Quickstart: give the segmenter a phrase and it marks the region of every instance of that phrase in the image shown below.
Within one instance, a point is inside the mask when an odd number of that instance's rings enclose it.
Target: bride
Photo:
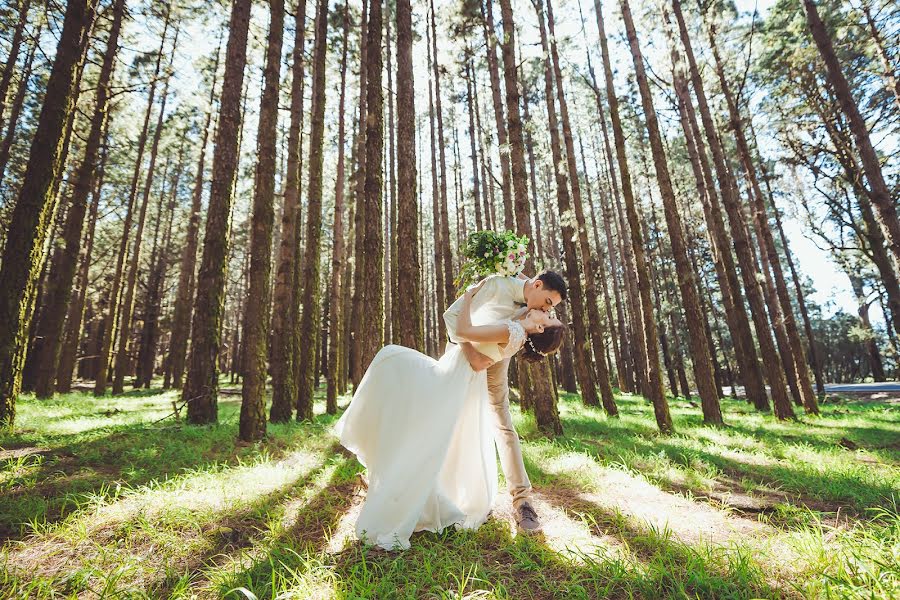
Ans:
[[[368,494],[355,527],[359,539],[389,550],[409,548],[411,533],[424,530],[438,532],[451,525],[472,529],[479,527],[488,517],[497,488],[497,468],[485,370],[474,371],[458,345],[452,345],[438,361],[406,346],[388,345],[377,353],[356,390],[352,401],[335,426],[341,442],[368,469]],[[494,360],[502,360],[521,351],[520,358],[536,362],[559,349],[565,329],[560,321],[544,311],[522,308],[511,319],[476,326],[471,323],[471,301],[485,281],[467,290],[457,324],[457,336],[466,341],[479,343],[479,350],[489,352]]]

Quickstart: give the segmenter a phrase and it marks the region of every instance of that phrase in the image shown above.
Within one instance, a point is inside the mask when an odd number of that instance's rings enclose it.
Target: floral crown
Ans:
[[[529,336],[527,342],[530,347],[532,351],[544,357],[548,356],[548,353],[537,350]]]

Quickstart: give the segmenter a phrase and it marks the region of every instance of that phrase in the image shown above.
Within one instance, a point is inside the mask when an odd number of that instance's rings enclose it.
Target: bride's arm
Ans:
[[[504,324],[497,324],[474,326],[471,322],[471,305],[473,297],[481,287],[480,285],[467,291],[464,296],[457,324],[457,336],[461,339],[470,342],[495,343],[502,344],[509,342],[509,332],[508,327]]]

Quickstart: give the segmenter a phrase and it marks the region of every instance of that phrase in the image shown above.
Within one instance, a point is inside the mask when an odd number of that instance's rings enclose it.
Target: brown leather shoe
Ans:
[[[542,527],[540,520],[536,512],[529,502],[523,502],[516,511],[516,520],[519,531],[528,534],[537,533],[541,531]]]

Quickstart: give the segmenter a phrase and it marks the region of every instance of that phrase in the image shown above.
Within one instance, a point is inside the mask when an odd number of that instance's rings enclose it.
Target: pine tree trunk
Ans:
[[[887,234],[886,238],[895,264],[900,264],[900,217],[898,217],[896,199],[892,197],[884,178],[880,162],[871,140],[867,124],[861,114],[839,63],[828,32],[818,13],[814,0],[803,0],[804,5],[811,34],[826,66],[827,79],[837,98],[842,110],[848,119],[862,164],[864,174],[868,182],[868,194],[877,211]]]
[[[49,277],[43,317],[38,325],[38,335],[45,340],[37,357],[37,379],[35,390],[37,398],[50,398],[54,393],[61,348],[64,320],[71,295],[81,245],[84,220],[88,198],[93,189],[100,159],[100,150],[108,118],[109,86],[118,49],[118,39],[125,10],[125,0],[117,0],[113,10],[114,14],[106,49],[98,78],[94,111],[82,161],[78,169],[62,235],[65,245]]]
[[[294,284],[295,261],[300,259],[294,254],[299,245],[297,238],[300,207],[299,191],[300,181],[299,169],[300,141],[303,118],[303,97],[306,0],[298,0],[296,11],[291,90],[290,121],[288,136],[286,178],[280,240],[278,251],[272,320],[272,353],[270,366],[272,375],[272,404],[269,418],[273,422],[287,422],[293,413],[295,383],[293,379],[294,361],[292,312],[293,298],[297,288]]]
[[[437,138],[433,89],[429,77],[429,106],[430,150],[432,194],[432,224],[436,306],[443,308],[449,305],[452,301],[451,297],[446,297],[446,287],[444,283],[444,277],[450,277],[449,273],[444,273],[441,250],[443,246],[439,190],[437,159],[437,146],[439,142]],[[437,334],[438,344],[442,348],[447,339],[445,323],[442,318],[437,320]],[[426,27],[427,49],[429,68],[433,59],[430,27]],[[479,199],[475,198],[476,212]],[[479,219],[476,223],[481,223]]]
[[[56,388],[59,393],[70,393],[76,364],[76,357],[81,341],[90,268],[99,213],[99,204],[104,182],[104,175],[109,151],[108,134],[110,119],[107,119],[103,134],[103,150],[98,167],[97,182],[93,191],[93,199],[90,210],[88,232],[79,258],[80,264],[78,279],[78,293],[69,304],[66,319],[65,340],[61,349]]]
[[[364,367],[361,361],[363,339],[360,327],[364,309],[363,303],[364,295],[364,276],[367,271],[369,258],[363,250],[365,239],[366,205],[365,200],[366,144],[368,105],[367,89],[368,69],[364,67],[368,62],[368,0],[363,0],[360,27],[360,37],[359,102],[357,148],[357,166],[354,183],[355,213],[353,223],[354,237],[353,291],[350,324],[349,368],[351,381],[356,387],[363,375]]]
[[[266,386],[268,350],[267,344],[270,318],[272,241],[274,220],[275,168],[281,59],[284,24],[284,0],[269,0],[270,20],[267,42],[263,89],[261,94],[257,137],[258,159],[256,168],[250,243],[250,262],[248,296],[252,301],[247,302],[243,320],[243,337],[244,350],[242,396],[239,424],[239,439],[246,441],[257,441],[266,435]]]
[[[584,288],[587,320],[583,322],[590,327],[590,335],[598,377],[598,384],[604,409],[609,416],[616,416],[618,412],[613,395],[610,376],[604,357],[606,353],[604,342],[606,335],[597,303],[597,292],[594,273],[600,270],[596,256],[592,256],[588,239],[577,167],[574,143],[563,85],[562,74],[556,41],[555,26],[551,0],[547,0],[547,20],[550,37],[550,50],[552,58],[556,94],[559,105],[560,117],[565,145],[565,154],[571,188],[571,198],[576,219],[578,239],[584,268],[576,269],[575,279],[579,278],[578,272],[584,273],[585,283]],[[563,214],[569,209],[564,209]]]
[[[334,214],[333,218],[333,240],[331,266],[331,279],[329,283],[330,330],[330,340],[328,356],[326,410],[327,414],[335,414],[337,410],[337,397],[339,393],[343,342],[343,299],[342,291],[350,282],[343,278],[345,274],[344,263],[345,259],[344,224],[345,160],[345,106],[347,62],[350,20],[349,15],[349,3],[345,1],[343,9],[343,30],[340,68],[341,78],[338,112],[338,152],[336,172]]]
[[[209,103],[201,136],[200,149],[192,194],[192,203],[185,243],[180,263],[180,272],[174,307],[167,374],[164,384],[164,388],[182,389],[188,340],[196,283],[196,265],[202,204],[207,144],[215,102],[216,86],[221,47],[221,38],[216,52],[212,71],[213,75],[210,90]]]
[[[735,185],[726,164],[723,150],[714,125],[699,70],[695,60],[690,40],[681,10],[680,0],[673,0],[672,5],[687,58],[691,77],[707,140],[712,155],[722,201],[728,214],[733,242],[750,308],[760,346],[761,356],[773,358],[776,354],[763,306],[762,291],[753,260],[752,251],[745,231],[743,216],[739,206]],[[775,361],[765,359],[762,363],[775,405],[776,417],[787,418],[794,414],[787,396],[784,374]],[[763,398],[758,395],[750,397],[759,410],[768,410],[768,399],[763,405]],[[735,306],[740,306],[737,286],[731,285]]]
[[[124,290],[125,294],[119,318],[119,335],[118,348],[116,354],[112,394],[122,394],[124,390],[124,378],[132,368],[129,347],[132,330],[132,314],[134,306],[134,298],[143,239],[143,232],[153,181],[160,139],[162,133],[169,87],[173,72],[174,50],[173,50],[166,71],[158,117],[151,146],[149,162],[131,255],[127,281]],[[173,42],[173,49],[177,48],[179,30],[177,26]],[[136,175],[140,167],[140,162],[136,170]]]
[[[417,180],[416,162],[415,97],[413,62],[413,36],[410,0],[397,0],[397,15],[397,151],[398,179],[397,196],[398,226],[394,237],[404,242],[398,245],[397,297],[394,308],[399,316],[398,323],[397,342],[401,345],[423,351],[424,345],[421,299],[421,270],[419,252],[419,213],[416,188]]]
[[[900,80],[897,76],[892,65],[881,33],[876,26],[876,24],[871,12],[870,0],[861,1],[861,7],[866,18],[866,23],[873,41],[883,69],[882,77],[886,86],[892,92],[898,110],[900,110]]]
[[[315,367],[317,344],[321,337],[319,333],[319,323],[321,304],[320,281],[322,213],[324,133],[328,4],[326,0],[319,0],[316,13],[313,70],[311,125],[308,182],[308,212],[302,287],[302,317],[300,328],[305,340],[304,346],[296,349],[299,360],[296,420],[311,420],[313,416],[313,397],[316,386],[317,375]],[[380,221],[372,226],[380,232]],[[380,266],[380,261],[372,264]]]
[[[367,58],[364,66],[367,71],[367,83],[366,88],[368,116],[366,120],[365,169],[363,204],[365,216],[365,235],[361,252],[366,255],[365,270],[362,274],[362,304],[368,315],[359,323],[360,345],[360,369],[366,369],[379,349],[383,338],[384,284],[382,273],[378,266],[382,264],[384,249],[381,226],[382,220],[382,172],[384,145],[382,70],[383,64],[381,50],[383,19],[381,0],[372,0],[370,4],[367,37]]]
[[[187,403],[189,423],[197,424],[217,422],[218,363],[224,304],[225,279],[229,246],[229,220],[238,155],[238,139],[241,123],[240,105],[246,55],[251,5],[251,0],[234,0],[230,21],[218,125],[216,133],[210,196],[202,259],[197,280],[197,294],[193,312],[191,349],[188,361],[187,377],[182,394],[183,401]]]
[[[527,189],[527,176],[522,122],[520,114],[520,97],[515,50],[515,28],[511,0],[500,0],[504,36],[501,49],[503,63],[513,192],[515,223],[518,234],[527,236],[532,240],[526,269],[533,272],[535,240],[531,234],[531,222]],[[559,417],[555,389],[551,387],[551,376],[549,367],[546,362],[532,364],[524,362],[517,364],[521,396],[526,397],[533,408],[539,430],[549,436],[562,435],[562,427]]]
[[[540,35],[544,59],[545,98],[547,105],[548,128],[550,133],[552,160],[554,165],[560,165],[554,172],[555,177],[557,204],[562,226],[562,240],[569,291],[569,301],[572,307],[572,325],[574,340],[574,348],[575,370],[584,403],[589,406],[598,406],[600,402],[597,393],[593,370],[590,365],[590,350],[586,324],[584,292],[581,283],[581,271],[577,249],[575,242],[576,233],[571,216],[572,208],[569,192],[570,181],[562,167],[563,161],[558,120],[554,103],[554,90],[553,71],[551,65],[551,51],[548,45],[547,33],[541,0],[532,0],[538,18]],[[603,364],[602,354],[598,354],[595,361],[597,365]],[[573,188],[577,184],[571,180]]]
[[[14,424],[16,399],[19,393],[26,347],[26,338],[34,308],[35,285],[46,260],[44,246],[58,202],[54,189],[62,168],[60,143],[74,107],[75,83],[81,63],[84,59],[82,48],[94,21],[96,2],[92,0],[72,0],[66,4],[65,15],[56,54],[47,84],[47,91],[39,116],[21,188],[13,211],[0,265],[0,373],[0,429],[12,428]]]
[[[640,302],[640,312],[633,313],[634,328],[637,334],[636,344],[645,353],[641,358],[641,368],[646,365],[646,388],[644,392],[653,405],[657,424],[661,432],[666,434],[674,431],[667,401],[664,393],[657,349],[659,345],[657,328],[653,319],[653,307],[650,295],[651,289],[648,266],[633,193],[631,185],[631,176],[625,152],[625,140],[619,112],[618,103],[613,84],[612,71],[600,0],[595,0],[595,6],[602,52],[608,100],[621,182],[622,195],[624,199],[631,239],[631,247],[635,262],[635,269]]]
[[[512,200],[510,160],[507,130],[504,117],[504,110],[502,101],[498,60],[496,51],[497,41],[493,13],[492,0],[486,0],[486,12],[485,5],[479,2],[486,45],[485,46],[492,96],[492,100],[500,154],[502,194],[504,210],[504,227],[511,231],[514,227],[514,222]]]
[[[124,221],[122,227],[122,236],[119,242],[116,265],[109,300],[102,330],[103,334],[100,345],[96,378],[93,395],[100,396],[105,395],[108,382],[110,359],[118,320],[119,302],[123,280],[125,263],[128,253],[138,182],[142,165],[154,102],[160,69],[170,21],[171,13],[167,8],[159,49],[157,53],[153,75],[150,80],[147,103],[141,133],[137,141],[135,168],[131,180]]]
[[[677,206],[655,110],[634,25],[628,0],[621,0],[622,12],[633,60],[645,118],[658,185],[662,196],[667,227],[688,329],[688,339],[696,383],[701,402],[705,424],[719,425],[723,423],[707,339],[702,327],[703,319],[693,270],[688,256],[682,220]]]
[[[475,120],[475,114],[473,98],[472,85],[473,73],[472,75],[471,56],[468,56],[469,51],[467,48],[467,55],[465,66],[466,92],[466,101],[469,124],[469,128],[468,135],[470,143],[470,156],[472,164],[473,190],[473,194],[475,213],[475,222],[477,230],[484,230],[480,202],[480,191],[479,164],[477,148],[477,132]]]

